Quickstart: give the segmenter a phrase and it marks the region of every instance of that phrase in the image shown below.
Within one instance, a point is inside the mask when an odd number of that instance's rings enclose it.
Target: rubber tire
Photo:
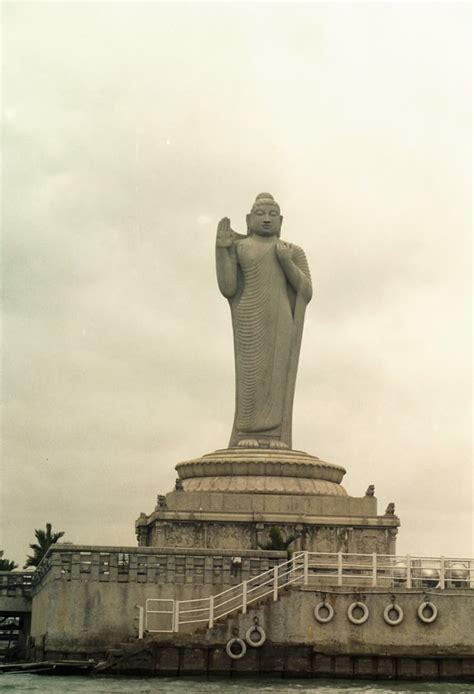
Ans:
[[[247,631],[245,637],[246,642],[249,646],[257,648],[257,647],[261,647],[266,640],[266,636],[265,632],[263,628],[257,625],[252,625]],[[251,639],[251,634],[256,631],[260,634],[260,639],[256,641]]]
[[[417,613],[418,617],[422,622],[426,624],[430,624],[434,622],[437,618],[438,614],[438,610],[436,606],[430,601],[425,601],[420,604]],[[426,605],[431,609],[432,613],[431,617],[427,618],[424,616],[424,612]]]
[[[234,637],[228,641],[226,647],[226,652],[229,657],[234,660],[238,660],[242,658],[246,654],[247,648],[246,644],[241,638]],[[232,645],[237,642],[241,647],[241,654],[236,654],[232,652]]]
[[[355,601],[348,606],[347,612],[347,616],[350,622],[355,625],[361,625],[367,621],[369,617],[369,610],[366,604],[359,601]],[[353,610],[357,607],[363,610],[364,613],[362,617],[358,619],[352,616]]]
[[[318,603],[314,609],[314,616],[316,620],[320,623],[324,624],[329,622],[333,619],[334,615],[334,608],[328,603],[324,601]],[[321,617],[319,613],[320,609],[324,607],[327,609],[329,613],[327,617]]]
[[[388,625],[393,626],[397,626],[403,621],[404,617],[404,613],[402,608],[397,604],[393,603],[386,606],[383,614],[384,620]],[[392,610],[397,611],[398,617],[394,620],[389,616]]]

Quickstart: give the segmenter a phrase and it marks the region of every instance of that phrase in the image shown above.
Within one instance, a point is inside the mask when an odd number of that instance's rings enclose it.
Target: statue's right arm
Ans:
[[[218,283],[220,291],[226,298],[230,299],[237,293],[237,259],[236,248],[234,242],[234,233],[230,226],[230,220],[224,217],[218,224],[216,240],[216,267]]]

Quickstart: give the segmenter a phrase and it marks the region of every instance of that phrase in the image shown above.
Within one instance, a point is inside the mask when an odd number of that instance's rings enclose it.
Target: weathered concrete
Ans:
[[[182,600],[208,597],[261,573],[285,560],[286,552],[245,551],[239,554],[241,561],[237,566],[232,565],[232,551],[188,550],[179,551],[130,548],[63,546],[52,546],[40,579],[33,589],[31,634],[37,643],[41,642],[43,651],[62,652],[100,651],[112,647],[122,640],[137,637],[137,605],[144,605],[147,598],[176,599]]]
[[[316,589],[305,587],[291,589],[277,602],[267,601],[258,608],[249,610],[248,614],[229,619],[226,624],[214,627],[209,639],[228,641],[235,630],[242,636],[252,624],[255,615],[266,632],[268,640],[275,644],[311,644],[318,652],[330,655],[412,657],[420,658],[474,656],[474,633],[472,629],[474,614],[474,595],[472,590],[429,590],[430,600],[438,607],[438,618],[431,624],[425,624],[417,617],[417,610],[427,593],[422,591],[399,589],[395,592],[366,588],[362,594],[356,587],[353,591],[341,590],[333,587]],[[369,618],[364,624],[356,625],[350,622],[347,615],[348,606],[356,600],[362,601],[369,608]],[[391,626],[384,621],[384,610],[392,601],[392,595],[405,614],[403,620],[398,626]],[[334,617],[329,623],[323,624],[315,620],[314,609],[324,598],[334,609]]]
[[[146,643],[140,652],[121,659],[109,670],[114,673],[171,676],[202,674],[234,677],[250,675],[281,677],[348,679],[352,680],[373,679],[449,681],[455,680],[474,681],[474,658],[467,656],[446,658],[391,657],[387,656],[329,655],[316,651],[312,645],[285,646],[267,642],[259,649],[249,649],[242,660],[234,661],[227,656],[224,645],[199,645],[183,642],[179,644],[171,642]]]
[[[418,677],[429,671],[444,677],[455,668],[466,678],[474,654],[473,618],[473,591],[468,589],[422,590],[400,588],[347,588],[301,586],[285,589],[276,603],[269,596],[249,606],[248,614],[232,614],[209,630],[206,623],[189,626],[195,633],[165,634],[152,635],[161,650],[160,656],[147,654],[137,670],[190,673],[200,669],[201,658],[205,658],[204,670],[211,672],[281,672],[306,676],[377,676]],[[207,597],[260,573],[283,561],[284,553],[244,552],[238,572],[233,565],[231,552],[184,551],[119,548],[126,551],[114,552],[113,548],[73,547],[53,547],[40,582],[34,587],[32,633],[38,658],[62,655],[98,656],[128,640],[137,644],[137,605],[144,605],[147,598],[192,599]],[[225,644],[236,632],[242,639],[256,617],[268,640],[260,650],[250,647],[244,659],[233,662],[221,652]],[[352,625],[347,616],[348,605],[357,600],[366,604],[370,616],[364,624]],[[431,625],[421,622],[416,612],[427,594],[438,609],[438,617]],[[388,625],[383,618],[384,608],[394,601],[404,610],[404,620],[397,626]],[[324,599],[334,607],[334,618],[327,624],[318,623],[314,615],[314,607]],[[170,653],[161,652],[165,643]],[[127,671],[135,670],[129,662]]]
[[[30,587],[31,587],[32,572],[16,571],[2,571],[0,574],[0,614],[5,616],[25,614],[31,611]]]
[[[277,524],[287,535],[297,534],[298,538],[292,549],[326,552],[338,552],[395,554],[396,538],[400,522],[396,515],[377,516],[377,499],[373,496],[355,497],[300,494],[241,493],[175,491],[159,498],[159,503],[150,515],[142,514],[136,522],[139,547],[199,547],[237,549],[255,549],[266,539],[269,528]]]

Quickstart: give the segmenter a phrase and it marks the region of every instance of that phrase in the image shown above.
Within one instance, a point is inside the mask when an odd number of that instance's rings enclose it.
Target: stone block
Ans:
[[[287,653],[285,671],[288,675],[300,677],[306,677],[311,675],[312,665],[312,651],[311,647],[299,646],[287,646]]]
[[[165,647],[160,649],[158,653],[156,669],[161,675],[171,675],[169,676],[177,675],[179,671],[180,660],[179,655],[179,649],[176,647]]]
[[[324,675],[328,676],[333,675],[335,671],[335,667],[334,658],[320,653],[313,653],[312,666],[312,670],[313,674],[319,675],[323,676]]]
[[[206,648],[194,648],[186,647],[183,651],[180,666],[180,674],[192,675],[197,674],[202,674],[207,672],[207,663],[208,653]]]
[[[370,657],[356,657],[355,662],[354,674],[362,678],[373,678],[377,673],[376,666],[376,662],[374,658]]]
[[[334,661],[334,675],[341,677],[352,677],[354,673],[354,661],[352,657],[348,656],[335,656]]]
[[[247,646],[247,651],[245,655],[242,659],[233,661],[232,670],[237,673],[258,673],[260,669],[260,661],[261,649]]]
[[[258,649],[251,649],[260,651],[260,664],[261,672],[266,673],[272,673],[277,674],[285,671],[286,651],[286,647],[282,646],[279,646],[266,642],[262,648]]]
[[[377,660],[377,676],[380,678],[386,678],[390,679],[394,677],[396,672],[395,667],[395,662],[393,658],[387,657],[379,657]]]
[[[438,679],[438,671],[439,661],[434,659],[423,658],[418,661],[418,674],[420,678],[425,679],[429,679],[433,680]]]
[[[214,648],[209,651],[209,659],[208,663],[209,667],[208,672],[215,674],[225,674],[230,672],[232,665],[233,661],[230,659],[225,650],[225,647],[220,647],[218,648]]]
[[[468,676],[474,679],[474,658],[462,658],[462,671],[464,676]]]
[[[442,679],[457,678],[462,676],[463,672],[462,663],[462,659],[452,658],[442,658],[440,665],[440,676]]]
[[[417,674],[417,660],[413,658],[406,658],[402,657],[398,659],[398,666],[397,670],[399,679],[412,679],[416,678]]]

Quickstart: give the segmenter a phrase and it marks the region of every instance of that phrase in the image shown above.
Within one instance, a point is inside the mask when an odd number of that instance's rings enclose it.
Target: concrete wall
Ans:
[[[41,582],[37,585],[33,596],[31,634],[37,644],[41,642],[43,651],[75,652],[102,651],[137,635],[137,605],[144,605],[148,598],[197,599],[215,594],[265,571],[286,559],[286,552],[240,552],[241,563],[237,568],[232,565],[232,552],[212,552],[208,550],[183,550],[179,554],[174,551],[130,548],[55,546],[50,552],[48,570],[44,571]]]
[[[404,612],[404,619],[399,626],[389,626],[383,619],[384,608],[390,603],[393,592],[376,589],[367,589],[359,598],[369,607],[369,617],[365,624],[353,625],[347,617],[347,609],[358,593],[329,588],[325,598],[334,608],[334,619],[325,625],[317,622],[314,616],[314,608],[322,599],[322,589],[315,590],[307,587],[290,589],[278,602],[266,602],[246,615],[241,615],[230,620],[223,626],[217,626],[209,638],[228,640],[236,627],[241,637],[253,623],[253,618],[257,616],[260,624],[265,630],[269,641],[282,644],[310,644],[319,652],[329,654],[410,656],[451,656],[472,655],[474,651],[474,631],[472,627],[474,615],[474,590],[430,590],[430,599],[438,609],[438,618],[431,624],[424,624],[417,616],[417,610],[426,593],[422,591],[396,590],[395,599]]]
[[[261,573],[286,560],[283,552],[240,552],[241,565],[236,569],[232,551],[148,549],[143,548],[77,547],[54,546],[39,572],[40,582],[35,585],[32,607],[33,657],[103,657],[107,649],[119,647],[128,640],[146,650],[143,672],[178,672],[191,674],[195,663],[202,662],[209,672],[283,672],[311,676],[361,676],[425,677],[474,676],[474,590],[466,588],[417,589],[373,587],[298,586],[283,589],[276,603],[269,596],[249,606],[248,614],[230,615],[209,631],[206,624],[190,627],[188,633],[153,635],[154,642],[137,641],[137,605],[144,605],[148,598],[187,600],[208,597]],[[242,661],[232,661],[225,653],[225,644],[236,633],[243,638],[256,617],[266,633],[267,641],[261,649],[250,648]],[[365,624],[355,625],[348,620],[347,608],[355,599],[364,602],[370,611]],[[425,624],[417,617],[417,609],[427,594],[438,609],[438,618],[431,624]],[[383,619],[384,608],[394,600],[402,607],[405,617],[399,626],[389,626]],[[313,609],[324,597],[334,608],[334,618],[327,625],[316,622]],[[161,627],[171,626],[169,617],[152,617],[163,620]],[[128,663],[129,673],[136,667]],[[201,632],[190,633],[200,626]]]

